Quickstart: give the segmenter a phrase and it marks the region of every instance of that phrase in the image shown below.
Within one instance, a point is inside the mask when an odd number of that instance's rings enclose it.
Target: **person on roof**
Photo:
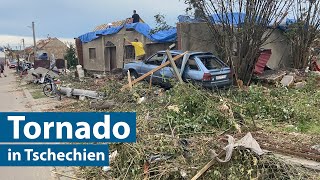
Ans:
[[[133,10],[132,21],[132,23],[136,23],[140,22],[140,17],[137,13],[136,10]]]
[[[145,52],[144,47],[142,42],[138,42],[140,41],[136,38],[134,41],[135,42],[130,42],[125,36],[125,41],[133,46],[135,50],[135,60],[143,60],[145,56],[146,53]]]

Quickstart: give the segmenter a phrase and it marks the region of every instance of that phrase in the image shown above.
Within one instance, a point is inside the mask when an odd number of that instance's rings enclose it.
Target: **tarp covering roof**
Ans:
[[[228,23],[236,26],[239,26],[244,23],[245,17],[246,15],[243,13],[228,13],[224,14],[214,14],[210,17],[213,23],[215,24],[219,24],[223,22],[230,22]],[[179,15],[178,18],[179,22],[187,22],[191,23],[196,22],[204,22],[204,20],[202,19],[196,18],[194,19],[188,16],[183,15]]]
[[[123,28],[129,29],[133,29],[139,33],[145,36],[152,41],[157,42],[172,42],[176,41],[177,37],[177,30],[178,29],[174,28],[167,30],[160,31],[154,34],[150,34],[151,28],[146,23],[137,23],[127,24],[123,26],[112,27],[102,30],[94,32],[87,33],[78,37],[84,43],[86,43],[94,40],[100,37],[98,36],[101,35],[109,35],[116,34]]]
[[[133,23],[131,24],[126,24],[126,28],[129,29],[133,29],[141,34],[142,34],[152,41],[157,42],[171,42],[176,41],[177,35],[177,30],[176,28],[172,28],[168,30],[164,30],[154,33],[155,34],[150,34],[151,29],[148,24],[144,23]]]
[[[240,26],[244,23],[246,14],[242,13],[227,13],[225,14],[214,14],[211,16],[212,20],[215,24],[219,24],[225,22],[229,22],[227,23],[231,24],[235,26]]]
[[[211,17],[212,22],[215,24],[219,24],[224,22],[228,22],[231,25],[233,25],[237,27],[242,25],[244,23],[246,15],[245,13],[238,13],[236,12],[234,13],[218,14],[213,14]],[[178,18],[179,22],[183,23],[189,23],[204,22],[204,20],[202,19],[194,19],[188,16],[182,15],[181,14]],[[278,27],[280,29],[286,31],[284,30],[288,30],[289,25],[290,25],[296,22],[296,20],[287,18],[285,22],[284,20]],[[272,22],[270,22],[270,27],[272,27]]]

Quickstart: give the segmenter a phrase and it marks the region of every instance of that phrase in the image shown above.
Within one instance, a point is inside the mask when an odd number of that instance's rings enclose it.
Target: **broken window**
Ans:
[[[160,54],[156,54],[149,59],[146,63],[147,64],[153,65],[157,65],[157,66],[161,65],[162,62],[164,58],[164,54],[158,53]]]
[[[224,65],[223,64],[219,62],[219,59],[213,56],[202,56],[198,58],[200,59],[200,60],[203,64],[208,70],[216,69],[220,69],[223,68]]]
[[[134,47],[132,46],[125,46],[125,58],[128,59],[134,59],[135,58],[135,54]]]
[[[96,59],[96,49],[94,48],[89,48],[89,59]]]
[[[195,60],[196,59],[189,59],[188,61],[188,65],[191,70],[199,71],[200,70]]]

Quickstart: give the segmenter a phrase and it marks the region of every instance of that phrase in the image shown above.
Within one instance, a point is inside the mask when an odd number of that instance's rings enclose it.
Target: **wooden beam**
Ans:
[[[138,82],[144,79],[152,74],[157,71],[169,65],[170,63],[171,62],[167,61],[156,68],[152,70],[138,78],[133,81],[132,82],[132,86]],[[175,61],[182,57],[189,52],[187,51],[173,58],[173,61]],[[125,85],[121,88],[121,91],[126,90],[124,89],[131,87],[128,85],[129,84]]]
[[[172,55],[169,50],[166,50],[166,52],[169,62],[170,62],[173,69],[174,73],[176,77],[179,81],[180,83],[184,83],[181,76],[180,75],[179,71],[174,61],[173,60]]]
[[[197,180],[198,179],[211,167],[216,161],[217,160],[213,159],[203,167],[191,180]]]
[[[131,90],[132,88],[132,84],[131,77],[129,69],[127,73],[128,79],[128,84],[130,88]]]

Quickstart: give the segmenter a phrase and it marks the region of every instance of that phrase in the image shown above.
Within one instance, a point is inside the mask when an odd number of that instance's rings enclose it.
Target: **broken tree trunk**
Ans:
[[[181,83],[183,83],[183,81],[178,69],[172,57],[172,55],[169,50],[166,50],[166,52],[168,59],[170,62],[173,69],[174,73],[176,77],[179,81]]]
[[[138,82],[144,79],[149,76],[153,73],[165,67],[171,63],[168,61],[166,62],[165,63],[150,71],[142,76],[138,78],[133,81],[132,82],[132,86]],[[185,52],[184,53],[177,56],[173,58],[173,61],[175,61],[182,57],[189,52],[187,52],[187,51]],[[131,87],[128,85],[129,84],[125,85],[121,88],[121,91],[126,90],[124,89]]]

